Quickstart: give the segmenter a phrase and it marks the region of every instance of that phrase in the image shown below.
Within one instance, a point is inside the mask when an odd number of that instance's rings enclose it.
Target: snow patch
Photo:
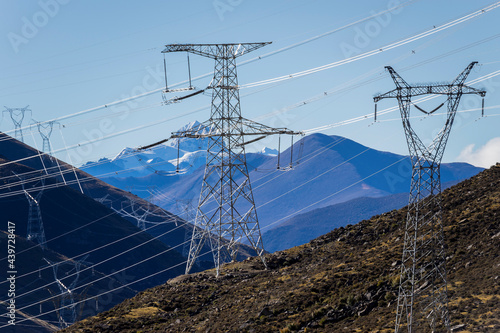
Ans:
[[[268,147],[264,147],[261,151],[260,153],[264,155],[271,156],[276,156],[278,155],[278,151],[277,149],[273,149]]]

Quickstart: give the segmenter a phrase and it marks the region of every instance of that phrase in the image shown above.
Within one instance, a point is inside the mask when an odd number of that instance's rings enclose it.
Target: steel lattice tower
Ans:
[[[209,120],[187,131],[173,133],[171,138],[194,138],[199,139],[208,138],[208,144],[206,165],[188,257],[186,273],[190,272],[204,244],[208,242],[212,250],[217,276],[223,263],[236,259],[239,243],[246,239],[265,265],[264,251],[259,224],[246,161],[245,145],[256,141],[273,134],[301,134],[284,128],[272,128],[243,118],[241,114],[236,65],[236,58],[264,46],[270,43],[237,43],[233,44],[169,44],[161,53],[178,52],[187,52],[210,58],[215,60],[214,73],[211,85],[207,88],[212,90],[211,116]],[[245,136],[259,136],[245,143]]]
[[[41,213],[40,202],[44,190],[45,180],[44,176],[40,177],[40,188],[37,194],[32,194],[25,188],[26,178],[16,174],[20,181],[24,193],[28,201],[29,205],[28,213],[27,234],[27,239],[39,244],[42,249],[46,249],[46,240],[44,230],[43,222]]]
[[[43,258],[53,270],[54,279],[60,291],[59,302],[59,306],[55,308],[59,319],[59,325],[61,329],[68,327],[77,321],[77,315],[75,299],[78,295],[73,292],[80,278],[80,269],[82,264],[91,264],[86,261],[87,255],[82,258],[83,259],[72,261],[54,262],[47,259]],[[75,271],[73,279],[69,284],[65,284],[62,280],[68,279],[63,277],[61,278],[58,277],[58,270],[60,265],[70,265],[74,267],[70,271],[66,272],[66,275],[70,274],[73,269]]]
[[[184,221],[191,224],[194,220],[194,212],[195,210],[193,206],[192,200],[176,200],[176,209],[179,215],[179,216],[183,216]],[[181,252],[183,256],[188,256],[189,250],[190,245],[188,241],[191,237],[191,233],[189,228],[185,228],[185,234],[183,247]]]
[[[52,159],[52,154],[50,141],[50,137],[53,130],[53,125],[57,122],[55,121],[45,121],[47,122],[33,121],[36,125],[40,135],[42,137],[43,143],[42,147],[42,151],[49,155]]]
[[[409,201],[404,238],[404,245],[400,275],[400,281],[395,328],[395,332],[442,332],[450,330],[449,316],[447,306],[447,285],[445,263],[445,248],[443,232],[441,197],[440,165],[462,94],[476,94],[484,97],[486,92],[465,85],[464,83],[471,70],[477,62],[472,62],[451,84],[409,86],[395,71],[392,67],[386,67],[395,83],[396,89],[374,97],[375,103],[384,98],[397,98],[412,164],[412,175]],[[410,108],[412,96],[441,95],[447,96],[446,102],[447,114],[445,125],[428,146],[423,143],[410,124]],[[438,109],[428,112],[415,107],[428,115]]]
[[[4,107],[7,109],[2,112],[8,112],[15,126],[15,135],[14,137],[18,140],[22,142],[24,142],[22,130],[22,124],[26,112],[31,112],[31,110],[27,108],[30,106],[27,106],[23,108],[12,108]]]

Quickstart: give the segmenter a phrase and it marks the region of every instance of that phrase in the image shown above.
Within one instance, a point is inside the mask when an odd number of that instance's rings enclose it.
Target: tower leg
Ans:
[[[402,259],[396,321],[396,332],[443,332],[449,329],[446,282],[445,255],[441,211],[440,180],[440,170],[439,165],[424,159],[413,157],[411,190],[404,236],[404,247]]]

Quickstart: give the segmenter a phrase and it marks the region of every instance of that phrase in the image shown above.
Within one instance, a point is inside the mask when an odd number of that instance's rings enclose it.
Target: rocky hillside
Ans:
[[[337,229],[302,246],[267,255],[269,269],[265,270],[256,258],[225,266],[223,276],[216,280],[212,271],[177,277],[164,284],[140,293],[110,310],[73,325],[63,332],[330,332],[392,332],[394,327],[395,305],[399,275],[398,265],[402,250],[402,237],[401,226],[405,219],[405,208],[380,215],[351,226]],[[443,197],[444,219],[447,256],[449,307],[453,332],[500,332],[500,164],[444,191]]]

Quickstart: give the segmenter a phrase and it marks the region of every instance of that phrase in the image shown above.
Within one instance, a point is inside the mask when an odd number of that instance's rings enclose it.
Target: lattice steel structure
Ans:
[[[12,108],[4,107],[7,109],[2,112],[8,112],[14,124],[15,128],[15,133],[14,137],[18,140],[22,142],[24,142],[22,130],[22,123],[24,119],[26,111],[27,112],[31,112],[31,110],[27,106],[23,108]]]
[[[59,303],[56,307],[56,311],[59,319],[59,325],[61,329],[68,327],[77,321],[77,305],[75,300],[79,295],[74,292],[76,286],[80,277],[80,269],[82,264],[92,264],[86,261],[88,254],[81,259],[76,261],[75,260],[69,261],[69,260],[61,262],[54,262],[45,258],[44,259],[53,270],[54,279],[60,292],[59,299]],[[68,277],[59,277],[58,270],[61,265],[69,265],[74,267],[64,274],[73,276],[71,282],[65,281]],[[73,274],[70,273],[74,270]]]
[[[186,222],[190,223],[194,222],[195,215],[195,211],[192,200],[176,200],[176,211]],[[183,246],[181,254],[184,256],[188,256],[189,254],[190,243],[189,241],[191,237],[192,233],[189,228],[185,227],[185,233]]]
[[[486,92],[463,84],[476,62],[472,62],[454,81],[448,84],[428,85],[410,85],[398,75],[392,67],[386,67],[395,83],[396,89],[374,97],[374,103],[386,98],[395,98],[398,102],[412,164],[412,175],[409,201],[404,238],[404,247],[400,275],[400,281],[395,328],[395,332],[442,332],[451,330],[447,306],[447,285],[445,263],[445,249],[442,220],[440,165],[461,97],[465,94],[475,94],[484,97]],[[447,98],[445,103],[447,107],[446,123],[428,147],[423,143],[410,124],[410,108],[412,96],[443,95]],[[428,112],[415,105],[418,111],[430,114],[440,107]]]
[[[150,213],[150,206],[146,209],[140,205],[133,199],[130,199],[121,203],[121,208],[122,209],[118,210],[111,206],[111,209],[115,211],[115,212],[123,217],[128,217],[132,219],[136,220],[137,226],[139,228],[142,230],[146,230],[146,222]]]
[[[195,220],[195,226],[191,240],[186,269],[186,273],[190,272],[204,244],[208,242],[212,250],[217,277],[223,263],[236,259],[239,243],[246,240],[265,264],[262,239],[246,161],[245,146],[273,134],[286,134],[291,135],[302,134],[283,128],[274,128],[245,119],[241,114],[240,101],[236,65],[236,58],[269,44],[265,43],[217,44],[169,44],[161,53],[179,52],[187,52],[214,59],[215,63],[213,79],[208,89],[212,89],[212,102],[210,120],[185,131],[173,133],[170,139],[181,138],[209,139],[205,172]],[[245,136],[255,136],[250,140],[245,142]],[[148,148],[167,140],[154,144],[142,148]]]
[[[40,182],[38,186],[39,190],[36,194],[32,191],[28,191],[26,188],[26,183],[31,181],[31,179],[15,174],[20,181],[23,191],[28,201],[29,205],[28,213],[27,232],[27,239],[39,244],[42,249],[46,249],[46,240],[44,230],[43,222],[41,213],[40,202],[44,191],[45,179],[42,175],[40,178]]]
[[[48,121],[42,122],[38,121],[34,121],[35,126],[36,125],[40,135],[41,136],[43,141],[42,150],[44,152],[50,156],[52,155],[52,153],[50,141],[50,137],[52,133],[54,124],[58,122],[54,121]]]
[[[177,220],[172,218],[168,212],[161,208],[149,202],[145,205],[134,199],[130,198],[120,203],[120,209],[115,208],[111,199],[107,193],[104,197],[94,199],[98,202],[111,209],[120,216],[131,220],[135,220],[139,229],[143,230],[147,230],[146,223],[152,224],[173,223],[177,224]],[[157,219],[162,219],[162,222],[158,222]]]

